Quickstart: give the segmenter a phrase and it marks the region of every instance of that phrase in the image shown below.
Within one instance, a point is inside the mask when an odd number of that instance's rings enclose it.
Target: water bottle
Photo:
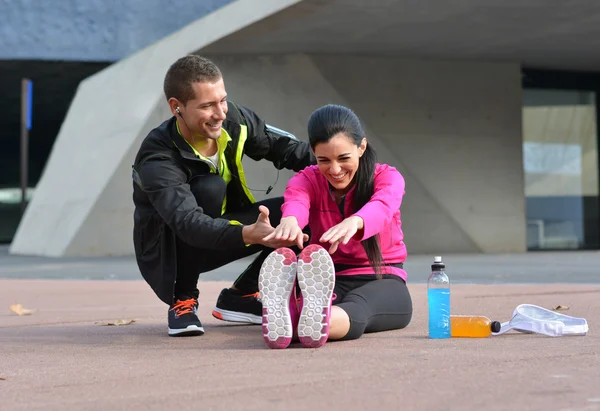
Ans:
[[[451,337],[450,306],[450,284],[449,279],[445,272],[445,267],[441,256],[436,256],[431,266],[432,272],[428,279],[428,297],[429,319],[429,334],[430,338],[438,339]]]
[[[501,327],[501,323],[497,321],[492,321],[488,318],[484,316],[450,316],[451,328],[451,337],[483,338],[488,337],[493,332],[495,333],[500,331]]]

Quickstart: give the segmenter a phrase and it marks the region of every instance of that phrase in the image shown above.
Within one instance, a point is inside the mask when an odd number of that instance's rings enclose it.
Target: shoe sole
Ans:
[[[212,316],[220,320],[239,323],[262,324],[262,318],[263,317],[248,313],[243,313],[221,309],[217,307],[213,307]]]
[[[309,245],[303,250],[298,258],[297,277],[303,300],[298,326],[298,336],[300,341],[305,347],[318,348],[325,344],[329,336],[331,303],[335,282],[335,271],[332,259],[327,251],[319,245]]]
[[[173,337],[186,336],[194,336],[203,335],[204,333],[204,329],[205,328],[194,325],[189,325],[189,326],[183,329],[168,329],[168,335]]]
[[[292,320],[289,306],[290,296],[294,286],[296,275],[297,260],[294,252],[287,248],[280,248],[271,253],[262,264],[259,276],[259,295],[262,302],[262,333],[267,346],[274,349],[280,349],[288,347],[292,340],[293,334]]]

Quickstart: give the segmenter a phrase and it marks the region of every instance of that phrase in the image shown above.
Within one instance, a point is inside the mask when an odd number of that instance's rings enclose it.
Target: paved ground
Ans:
[[[508,321],[516,304],[531,303],[550,308],[561,305],[570,307],[566,314],[587,318],[591,330],[587,336],[555,338],[513,332],[484,339],[431,340],[427,338],[426,280],[430,256],[414,256],[407,265],[414,308],[413,322],[404,330],[366,335],[357,341],[330,343],[315,351],[294,346],[286,350],[269,350],[263,343],[258,326],[230,325],[211,318],[210,311],[218,293],[240,269],[232,264],[220,272],[203,276],[200,314],[207,332],[203,337],[175,338],[166,337],[166,308],[139,278],[132,259],[60,260],[0,255],[0,410],[114,410],[184,408],[212,410],[362,410],[369,409],[392,410],[600,410],[600,300],[599,253],[533,253],[510,256],[444,256],[453,282],[452,305],[453,314],[482,314],[501,321]],[[37,311],[29,316],[16,316],[7,307],[16,303]],[[97,325],[96,321],[136,320],[133,324],[119,327]],[[213,281],[219,275],[228,281]]]
[[[600,283],[600,251],[568,251],[566,252],[544,252],[513,254],[487,254],[447,255],[442,257],[447,267],[447,272],[453,283],[478,284],[533,283],[568,283],[579,284]],[[140,275],[133,257],[81,259],[83,258],[52,258],[8,255],[8,246],[0,245],[0,278],[29,279],[121,280],[140,280]],[[427,281],[433,256],[433,255],[410,255],[405,265],[411,283],[422,283]],[[249,258],[199,276],[201,281],[233,281],[250,262]]]

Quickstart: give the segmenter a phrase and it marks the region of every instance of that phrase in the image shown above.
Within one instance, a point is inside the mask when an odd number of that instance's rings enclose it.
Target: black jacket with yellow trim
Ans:
[[[192,149],[177,131],[175,116],[150,132],[141,145],[133,165],[134,247],[138,265],[143,276],[160,298],[170,304],[173,297],[173,287],[177,270],[175,251],[176,237],[193,247],[204,249],[240,248],[245,246],[242,237],[242,226],[232,225],[228,219],[208,217],[197,203],[188,183],[196,176],[210,174],[210,165],[195,155]],[[246,155],[256,161],[265,159],[273,163],[277,169],[289,169],[298,171],[315,162],[308,144],[274,131],[250,109],[228,102],[229,110],[222,126],[231,138],[224,153],[232,178],[227,187],[226,213],[241,211],[248,208],[255,201],[247,186],[241,158]]]

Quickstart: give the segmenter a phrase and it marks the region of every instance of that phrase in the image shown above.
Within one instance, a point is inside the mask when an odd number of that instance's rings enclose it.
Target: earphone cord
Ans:
[[[275,182],[271,185],[265,190],[259,189],[254,189],[249,187],[243,183],[239,177],[233,174],[231,175],[235,178],[246,188],[251,191],[265,192],[266,196],[267,195],[273,190],[274,186],[276,186],[279,179],[279,174],[280,170],[278,168],[277,171],[277,176]]]
[[[176,110],[177,113],[183,121],[185,125],[189,132],[190,129],[185,119],[180,111],[179,107],[177,107]],[[190,131],[190,134],[192,138],[193,144],[196,145],[195,139],[193,134]]]

